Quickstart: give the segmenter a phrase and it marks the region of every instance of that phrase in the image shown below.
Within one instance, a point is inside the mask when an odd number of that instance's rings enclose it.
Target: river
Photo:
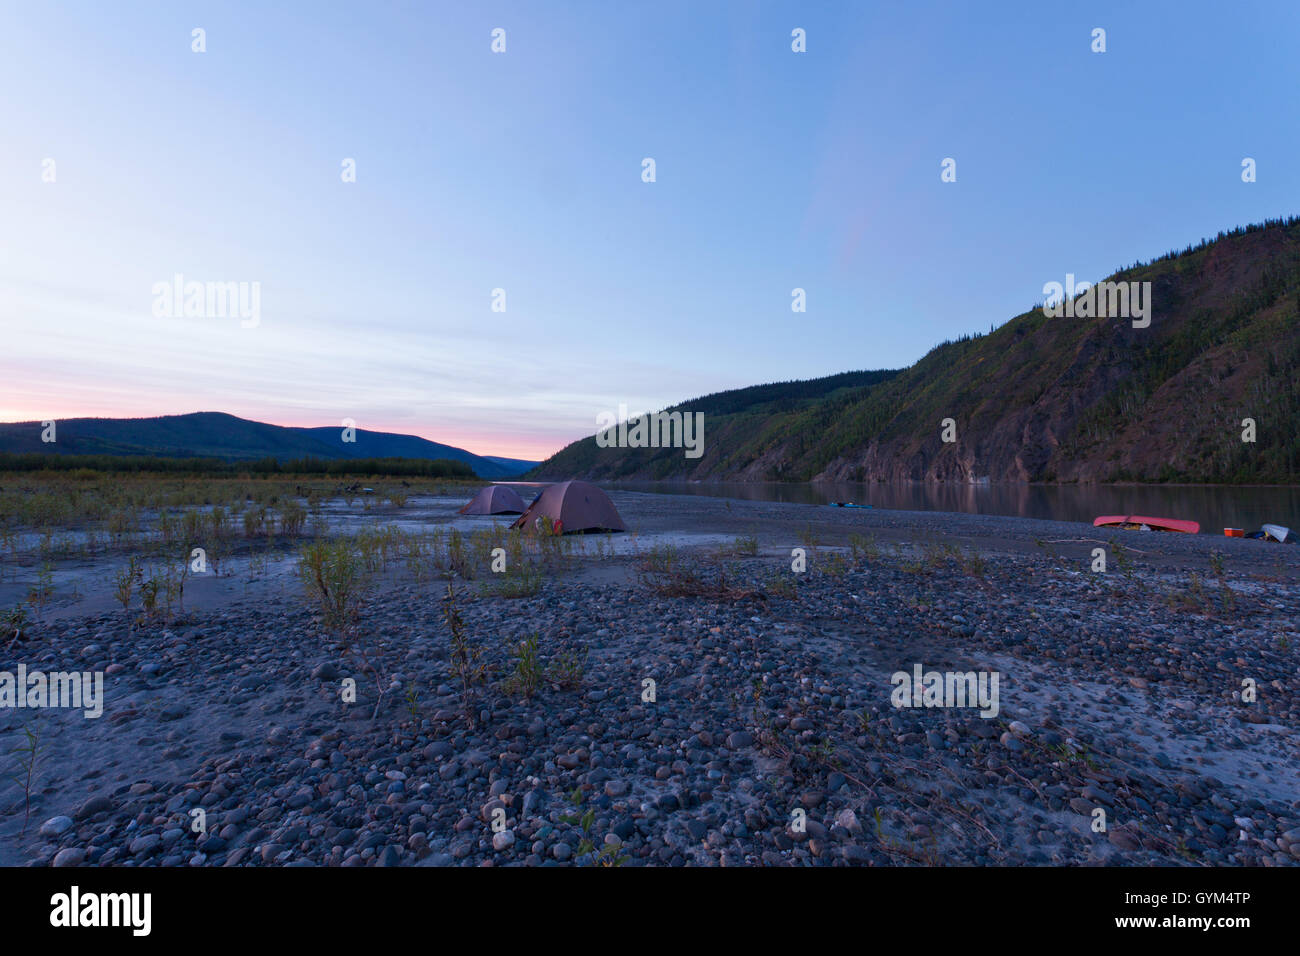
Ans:
[[[601,483],[611,487],[665,494],[689,494],[739,499],[818,504],[845,501],[886,509],[972,513],[1087,522],[1102,514],[1137,514],[1199,521],[1202,533],[1222,534],[1226,527],[1255,531],[1264,523],[1274,523],[1300,530],[1300,486],[1118,485],[941,484],[936,483],[880,484],[846,483],[633,482]]]

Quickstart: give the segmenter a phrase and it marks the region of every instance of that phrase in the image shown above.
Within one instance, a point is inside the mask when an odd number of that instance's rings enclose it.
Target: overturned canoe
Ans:
[[[1199,533],[1200,527],[1196,521],[1135,515],[1105,515],[1097,517],[1094,521],[1094,527],[1116,527],[1126,529],[1165,531],[1194,534]]]
[[[1283,543],[1287,542],[1291,537],[1290,529],[1276,524],[1262,524],[1261,529],[1267,540]]]

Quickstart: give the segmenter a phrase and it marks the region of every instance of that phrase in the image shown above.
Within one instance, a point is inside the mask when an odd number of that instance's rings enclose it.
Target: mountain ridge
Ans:
[[[1243,227],[1112,274],[1106,281],[1151,283],[1151,324],[1143,329],[1117,318],[1048,318],[1038,306],[989,331],[941,343],[908,368],[837,376],[716,393],[666,410],[706,410],[704,454],[687,460],[680,449],[598,448],[594,436],[572,443],[529,473],[538,478],[826,481],[1097,482],[1117,481],[1300,482],[1300,219],[1292,218]],[[875,374],[875,381],[835,387],[835,380],[852,375]],[[1245,419],[1255,420],[1255,442],[1242,441]],[[952,418],[956,441],[944,442],[943,420]]]
[[[342,442],[343,428],[272,425],[220,412],[203,412],[135,418],[73,418],[57,420],[54,443],[41,442],[42,422],[0,423],[0,453],[143,455],[184,458],[206,457],[235,462],[271,457],[281,461],[305,458],[332,460],[371,458],[449,459],[469,464],[477,476],[487,479],[517,477],[537,463],[494,456],[480,456],[463,449],[411,435],[355,429],[355,442]]]

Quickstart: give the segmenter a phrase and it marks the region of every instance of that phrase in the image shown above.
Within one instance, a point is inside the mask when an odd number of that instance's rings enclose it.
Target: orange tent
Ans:
[[[511,528],[530,528],[540,518],[545,517],[556,523],[556,529],[560,534],[587,531],[626,531],[625,525],[609,497],[597,487],[583,481],[568,481],[545,488],[514,523]]]

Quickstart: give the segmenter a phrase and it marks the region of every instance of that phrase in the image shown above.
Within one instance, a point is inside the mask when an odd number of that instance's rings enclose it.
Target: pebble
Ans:
[[[41,826],[39,830],[39,835],[45,837],[58,837],[71,828],[74,824],[73,818],[66,816],[55,816],[45,821]]]
[[[51,865],[55,867],[70,867],[79,865],[86,859],[86,854],[85,850],[79,847],[67,847],[57,853],[54,857]]]

